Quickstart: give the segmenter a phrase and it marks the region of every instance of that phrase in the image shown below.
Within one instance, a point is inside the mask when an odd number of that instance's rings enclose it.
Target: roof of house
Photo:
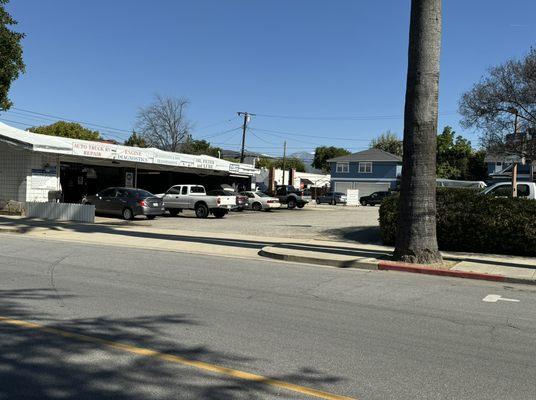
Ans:
[[[514,155],[499,154],[491,153],[487,153],[484,159],[484,162],[511,162],[515,161],[520,160],[521,157]]]
[[[376,148],[372,148],[366,150],[348,155],[338,157],[328,160],[328,162],[357,162],[364,161],[387,162],[402,162],[402,158],[398,156]]]

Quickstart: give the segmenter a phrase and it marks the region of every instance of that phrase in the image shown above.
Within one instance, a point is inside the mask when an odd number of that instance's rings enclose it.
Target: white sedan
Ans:
[[[240,192],[241,194],[248,197],[248,208],[254,211],[261,211],[263,210],[268,211],[274,208],[280,208],[281,206],[280,202],[278,198],[272,197],[264,193],[260,192],[249,191]]]

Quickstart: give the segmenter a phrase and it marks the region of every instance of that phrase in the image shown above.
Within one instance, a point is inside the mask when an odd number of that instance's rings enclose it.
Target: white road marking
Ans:
[[[483,298],[482,301],[486,302],[490,302],[494,303],[498,301],[517,302],[521,301],[516,299],[505,298],[501,297],[501,295],[490,294]]]

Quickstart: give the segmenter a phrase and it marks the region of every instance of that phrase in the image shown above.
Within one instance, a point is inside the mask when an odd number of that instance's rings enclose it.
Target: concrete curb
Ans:
[[[339,260],[309,256],[285,254],[274,252],[269,249],[273,246],[266,246],[259,251],[258,255],[264,257],[285,261],[291,262],[311,264],[336,267],[339,268],[352,268],[368,270],[378,270],[378,265],[377,261],[359,260]]]
[[[514,278],[501,275],[451,270],[447,269],[439,269],[428,266],[422,266],[414,264],[382,260],[340,260],[311,256],[298,255],[285,253],[281,251],[277,252],[278,247],[266,246],[257,254],[264,257],[291,262],[303,263],[337,267],[340,268],[353,268],[371,270],[378,270],[417,273],[421,274],[480,280],[508,283],[512,283],[536,285],[536,280]]]
[[[22,234],[28,232],[29,229],[25,228],[21,228],[7,227],[0,226],[0,233],[15,233]]]
[[[451,270],[443,270],[425,266],[420,266],[413,264],[389,261],[378,261],[378,270],[388,270],[392,271],[418,273],[430,275],[454,277],[460,278],[491,281],[507,283],[516,283],[536,285],[536,280],[514,278],[500,275]]]

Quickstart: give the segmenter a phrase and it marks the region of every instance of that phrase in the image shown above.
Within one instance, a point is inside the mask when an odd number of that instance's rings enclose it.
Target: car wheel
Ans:
[[[297,203],[295,199],[290,199],[288,202],[287,207],[290,209],[294,209],[297,205]]]
[[[122,216],[124,220],[132,220],[134,217],[133,211],[129,208],[124,208],[122,212]]]
[[[145,217],[149,220],[154,220],[155,218],[155,216],[153,215],[148,215]]]
[[[335,199],[334,199],[330,201],[331,206],[332,205],[336,205],[337,204]]]
[[[261,203],[257,202],[256,202],[252,204],[252,210],[255,211],[262,211],[262,207]]]
[[[204,204],[198,204],[195,208],[195,213],[197,218],[207,218],[209,214],[209,210],[207,206]]]
[[[316,204],[321,204],[321,201],[318,199],[316,199]]]
[[[305,204],[306,203],[300,203],[296,205],[298,206],[297,207],[301,209],[304,208]]]
[[[175,217],[178,215],[179,211],[175,209],[167,209],[168,213],[169,211],[170,216]]]
[[[220,219],[224,217],[227,213],[227,211],[225,210],[214,210],[213,214],[215,217],[216,218]]]
[[[367,205],[365,201],[360,201],[360,202],[362,206],[366,206]]]

